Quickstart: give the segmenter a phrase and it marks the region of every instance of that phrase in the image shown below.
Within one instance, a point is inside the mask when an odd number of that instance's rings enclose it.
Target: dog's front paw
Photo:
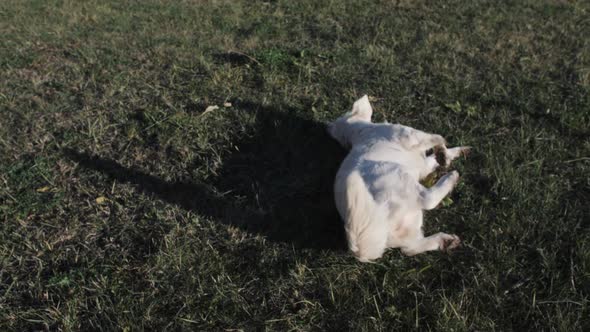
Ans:
[[[441,180],[446,185],[450,185],[451,187],[450,186],[451,189],[455,187],[455,186],[458,182],[460,177],[458,172],[455,170],[453,170],[442,177]]]
[[[454,170],[453,171],[449,173],[449,177],[450,181],[451,181],[455,184],[457,183],[460,177],[458,171]]]

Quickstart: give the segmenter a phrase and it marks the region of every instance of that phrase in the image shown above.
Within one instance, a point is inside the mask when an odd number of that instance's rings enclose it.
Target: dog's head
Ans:
[[[367,95],[365,95],[356,101],[353,105],[352,111],[348,112],[342,116],[327,125],[327,129],[330,135],[346,148],[350,148],[352,144],[351,138],[353,127],[350,125],[357,122],[371,122],[371,117],[373,111]]]

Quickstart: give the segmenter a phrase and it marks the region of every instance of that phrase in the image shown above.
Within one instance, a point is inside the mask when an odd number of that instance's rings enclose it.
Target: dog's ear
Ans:
[[[359,117],[364,120],[370,122],[371,120],[372,113],[373,111],[371,106],[367,95],[365,95],[359,99],[353,104],[352,115],[355,117]]]

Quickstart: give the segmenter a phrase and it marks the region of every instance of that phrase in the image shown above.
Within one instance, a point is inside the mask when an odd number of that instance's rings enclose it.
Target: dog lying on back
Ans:
[[[440,233],[425,237],[422,230],[423,220],[423,210],[433,209],[451,192],[459,178],[458,171],[453,171],[445,175],[431,188],[423,187],[419,181],[434,171],[439,165],[439,160],[445,166],[459,156],[468,152],[470,147],[458,147],[447,149],[445,140],[442,136],[423,132],[400,124],[371,123],[372,108],[366,95],[354,103],[352,110],[328,125],[329,134],[350,151],[342,163],[335,179],[335,198],[337,209],[344,222],[349,248],[359,261],[368,262],[380,258],[387,248],[400,248],[405,255],[414,255],[427,251],[452,249],[460,245],[460,240],[456,235]],[[427,157],[425,152],[432,148],[437,152]]]

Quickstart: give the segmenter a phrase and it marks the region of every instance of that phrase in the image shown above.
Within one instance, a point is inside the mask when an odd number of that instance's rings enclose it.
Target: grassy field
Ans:
[[[166,1],[36,1],[0,0],[0,331],[75,330],[293,330],[572,331],[590,330],[590,3],[586,1],[420,1]],[[393,249],[375,264],[359,264],[346,252],[342,228],[332,200],[332,181],[344,153],[326,134],[322,125],[350,109],[353,101],[366,93],[372,97],[376,121],[398,122],[445,136],[451,145],[472,145],[475,152],[453,166],[463,175],[447,206],[426,213],[425,233],[444,231],[460,235],[465,245],[451,254],[435,252],[409,258]]]

